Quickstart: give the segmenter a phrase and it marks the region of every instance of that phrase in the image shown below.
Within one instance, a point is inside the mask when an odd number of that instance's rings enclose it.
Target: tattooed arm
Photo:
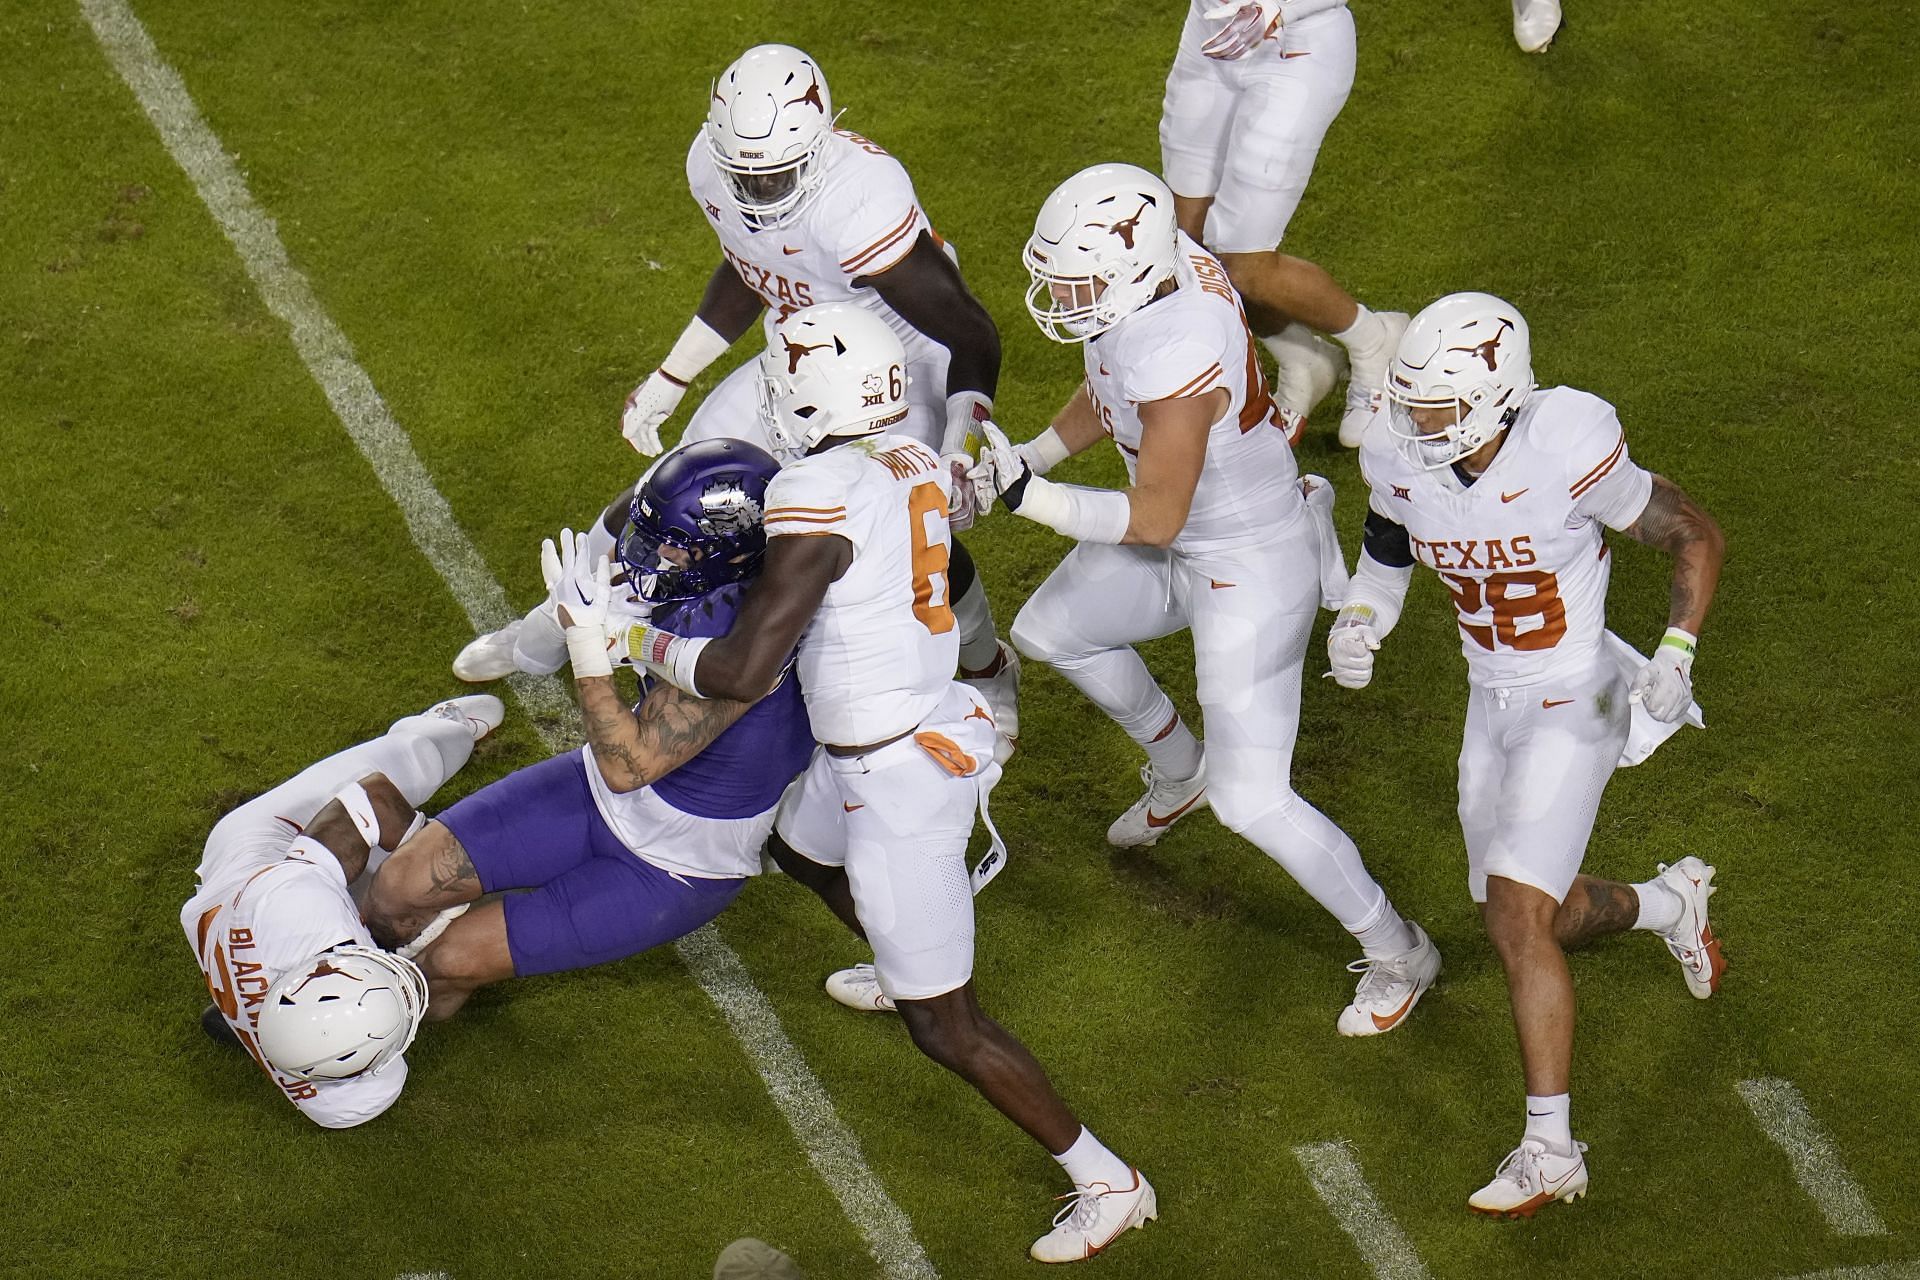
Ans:
[[[662,681],[657,682],[635,714],[621,700],[610,677],[588,677],[575,680],[593,757],[609,789],[624,793],[645,786],[693,758],[745,714],[753,703],[720,698],[701,700]]]
[[[1640,516],[1623,531],[1639,542],[1665,550],[1674,557],[1670,602],[1669,626],[1698,635],[1716,589],[1725,552],[1725,538],[1713,518],[1672,481],[1657,473],[1653,478],[1653,492]]]

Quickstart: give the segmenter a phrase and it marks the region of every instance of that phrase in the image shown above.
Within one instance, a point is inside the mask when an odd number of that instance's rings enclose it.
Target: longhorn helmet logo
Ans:
[[[321,956],[315,966],[289,995],[297,995],[310,982],[316,979],[329,976],[340,976],[359,981],[353,975],[332,965],[327,957]]]
[[[799,97],[786,102],[781,105],[811,104],[824,116],[826,109],[821,94],[821,86],[816,72],[813,68],[809,67],[811,83],[807,91]]]
[[[1156,203],[1151,196],[1143,196],[1141,204],[1134,214],[1124,219],[1106,225],[1105,229],[1119,237],[1126,249],[1131,250],[1135,248],[1134,236],[1141,218],[1147,209]]]
[[[1496,354],[1500,343],[1506,332],[1513,328],[1512,322],[1502,317],[1500,321],[1500,328],[1492,338],[1475,345],[1449,348],[1449,352],[1467,352],[1484,360],[1488,371],[1496,371],[1497,365]]]
[[[818,344],[805,345],[797,343],[782,333],[782,339],[788,364],[788,372],[790,376],[797,372],[800,361],[811,351],[828,347],[833,344],[825,342]]]

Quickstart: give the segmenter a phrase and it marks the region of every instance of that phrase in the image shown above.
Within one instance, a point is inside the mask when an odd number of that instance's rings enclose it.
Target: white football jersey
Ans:
[[[763,230],[749,226],[737,211],[702,134],[697,134],[686,159],[689,188],[719,239],[723,254],[767,307],[763,325],[768,344],[774,341],[774,325],[796,310],[819,303],[852,302],[885,318],[914,356],[916,343],[930,342],[888,306],[875,289],[854,286],[854,279],[882,272],[904,257],[929,225],[904,166],[870,140],[844,130],[833,131],[815,162],[825,168],[821,185],[805,200],[789,225]]]
[[[1237,294],[1220,262],[1183,233],[1177,234],[1176,289],[1131,314],[1083,346],[1088,387],[1101,425],[1122,452],[1131,481],[1135,476],[1142,433],[1139,405],[1153,401],[1201,396],[1222,387],[1231,395],[1226,412],[1210,429],[1205,460],[1185,526],[1171,545],[1175,553],[1194,554],[1268,541],[1306,515],[1293,453],[1268,389]]]
[[[767,537],[839,535],[853,544],[853,560],[844,575],[831,585],[800,647],[797,667],[814,736],[824,744],[847,746],[875,744],[913,729],[930,714],[946,693],[958,660],[959,636],[951,606],[948,569],[951,541],[946,509],[951,476],[932,451],[917,441],[889,433],[854,441],[787,464],[767,486],[765,522]]]
[[[1363,440],[1360,459],[1373,510],[1407,528],[1415,558],[1437,571],[1454,598],[1471,683],[1492,687],[1518,687],[1581,676],[1601,660],[1610,559],[1599,525],[1622,529],[1639,519],[1652,492],[1652,475],[1632,461],[1614,408],[1596,396],[1569,387],[1539,389],[1528,399],[1491,465],[1469,487],[1449,467],[1428,471],[1412,463],[1389,430],[1386,410],[1376,415]]]
[[[268,989],[283,974],[335,945],[377,946],[362,923],[338,860],[320,845],[296,838],[297,828],[287,821],[286,841],[276,849],[254,849],[215,861],[211,855],[201,868],[203,882],[181,911],[181,920],[215,1003],[246,1049],[289,1100],[314,1121],[328,1128],[347,1128],[378,1117],[400,1096],[408,1072],[403,1057],[381,1072],[334,1080],[303,1081],[276,1071],[264,1060],[255,1040],[258,1017]]]

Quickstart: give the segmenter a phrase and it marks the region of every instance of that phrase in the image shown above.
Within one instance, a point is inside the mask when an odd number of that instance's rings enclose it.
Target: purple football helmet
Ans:
[[[766,549],[763,518],[766,487],[780,466],[770,454],[748,442],[729,438],[714,438],[679,447],[666,455],[650,470],[635,493],[617,552],[641,598],[656,604],[696,598],[755,574]]]

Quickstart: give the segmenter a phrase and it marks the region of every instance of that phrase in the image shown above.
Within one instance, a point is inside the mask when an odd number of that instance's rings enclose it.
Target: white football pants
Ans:
[[[1132,644],[1191,628],[1195,648],[1198,698],[1203,710],[1209,799],[1219,821],[1266,852],[1351,933],[1376,925],[1389,907],[1385,893],[1368,873],[1351,838],[1290,788],[1290,762],[1298,730],[1304,660],[1319,599],[1319,541],[1312,521],[1303,517],[1270,542],[1226,552],[1178,555],[1169,550],[1136,546],[1079,544],[1035,592],[1015,620],[1011,638],[1022,653],[1052,665],[1143,745],[1168,724],[1174,709]]]
[[[1562,902],[1580,869],[1605,787],[1620,760],[1630,726],[1627,682],[1611,658],[1603,653],[1589,673],[1512,689],[1472,686],[1459,762],[1459,814],[1468,854],[1470,892],[1475,903],[1485,903],[1487,876],[1498,876],[1527,884]]]
[[[1277,247],[1302,197],[1324,137],[1349,95],[1355,74],[1356,48],[1353,17],[1341,6],[1284,28],[1284,34],[1239,60],[1221,61],[1202,56],[1200,46],[1222,24],[1204,20],[1191,7],[1167,83],[1160,129],[1165,180],[1176,195],[1214,198],[1204,228],[1204,244],[1215,253],[1257,252]]]

